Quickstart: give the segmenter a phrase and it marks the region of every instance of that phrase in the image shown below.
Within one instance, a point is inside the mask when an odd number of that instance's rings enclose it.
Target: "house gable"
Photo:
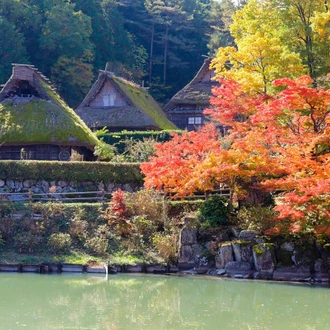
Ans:
[[[170,122],[158,104],[148,93],[146,89],[135,84],[120,77],[116,77],[112,72],[104,71],[100,71],[99,76],[82,102],[75,111],[88,126],[94,129],[105,127],[112,131],[127,129],[145,130],[176,129],[176,126]]]
[[[4,86],[0,93],[0,102],[6,99],[13,99],[17,101],[24,101],[24,99],[37,99],[50,100],[49,96],[44,90],[41,85],[41,81],[49,85],[48,79],[39,72],[32,65],[18,64],[14,64],[12,75],[9,80]],[[51,90],[53,88],[50,86]]]
[[[129,104],[124,98],[117,90],[110,81],[106,79],[101,87],[95,97],[89,104],[90,107],[95,107],[99,108],[104,107],[121,107],[128,106]]]

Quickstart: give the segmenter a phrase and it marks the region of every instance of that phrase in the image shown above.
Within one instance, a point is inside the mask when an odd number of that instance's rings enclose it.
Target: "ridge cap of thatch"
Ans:
[[[5,95],[9,93],[11,89],[14,85],[16,81],[21,79],[15,77],[17,73],[15,69],[20,67],[24,67],[32,71],[33,78],[33,82],[30,82],[35,85],[33,87],[37,89],[40,94],[43,94],[43,97],[47,98],[47,96],[41,92],[40,84],[38,84],[38,80],[45,82],[49,87],[52,91],[56,91],[56,89],[51,83],[49,79],[34,67],[34,65],[17,63],[12,63],[12,73],[11,75],[0,91],[0,102],[1,102],[5,99]]]
[[[211,71],[210,67],[211,61],[214,59],[211,57],[207,57],[204,61],[201,67],[195,76],[187,85],[193,85],[191,84],[201,83],[200,81],[205,75],[208,71]]]

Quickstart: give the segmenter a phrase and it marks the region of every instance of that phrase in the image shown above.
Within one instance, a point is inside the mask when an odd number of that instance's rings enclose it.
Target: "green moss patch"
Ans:
[[[263,255],[266,251],[270,251],[274,249],[274,244],[270,243],[261,243],[253,246],[253,251],[257,254],[255,255],[259,256]]]
[[[149,118],[151,118],[160,129],[169,130],[174,129],[178,129],[173,123],[168,120],[165,114],[160,107],[156,101],[150,96],[146,90],[138,88],[133,85],[128,83],[124,83],[124,81],[115,77],[112,78],[115,82],[123,91],[136,107],[140,109],[147,114]]]

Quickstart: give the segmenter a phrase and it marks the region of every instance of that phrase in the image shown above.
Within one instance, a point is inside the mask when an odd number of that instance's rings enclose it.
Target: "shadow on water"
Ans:
[[[307,285],[298,285],[269,282],[233,280],[215,278],[138,275],[116,275],[107,277],[83,274],[69,275],[6,274],[0,273],[0,329],[104,329],[108,330],[123,329],[165,330],[172,329],[196,329],[200,330],[229,329],[330,329],[330,288]]]

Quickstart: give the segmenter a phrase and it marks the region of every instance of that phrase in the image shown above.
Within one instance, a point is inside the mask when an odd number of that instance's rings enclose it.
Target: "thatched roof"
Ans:
[[[175,125],[169,121],[159,105],[151,96],[146,89],[124,79],[116,76],[112,73],[108,71],[100,71],[98,78],[82,102],[76,110],[76,112],[90,128],[101,128],[106,126],[109,130],[128,129],[138,130],[141,129],[153,129],[157,130],[170,129],[177,129]],[[118,103],[105,106],[96,100],[101,100],[101,96],[106,88],[111,88],[113,93],[117,95]]]
[[[212,88],[218,84],[216,81],[209,79],[214,76],[214,72],[210,69],[210,65],[212,58],[207,58],[198,72],[191,82],[173,96],[169,102],[165,105],[164,110],[165,112],[169,111],[175,107],[185,104],[186,105],[197,105],[200,107],[207,107],[209,104],[209,100],[212,93]]]
[[[97,139],[91,131],[79,117],[75,113],[59,96],[49,83],[48,79],[39,72],[32,65],[18,64],[14,64],[12,75],[0,92],[0,144],[7,145],[50,144],[74,146],[84,146],[92,149],[97,143]]]

